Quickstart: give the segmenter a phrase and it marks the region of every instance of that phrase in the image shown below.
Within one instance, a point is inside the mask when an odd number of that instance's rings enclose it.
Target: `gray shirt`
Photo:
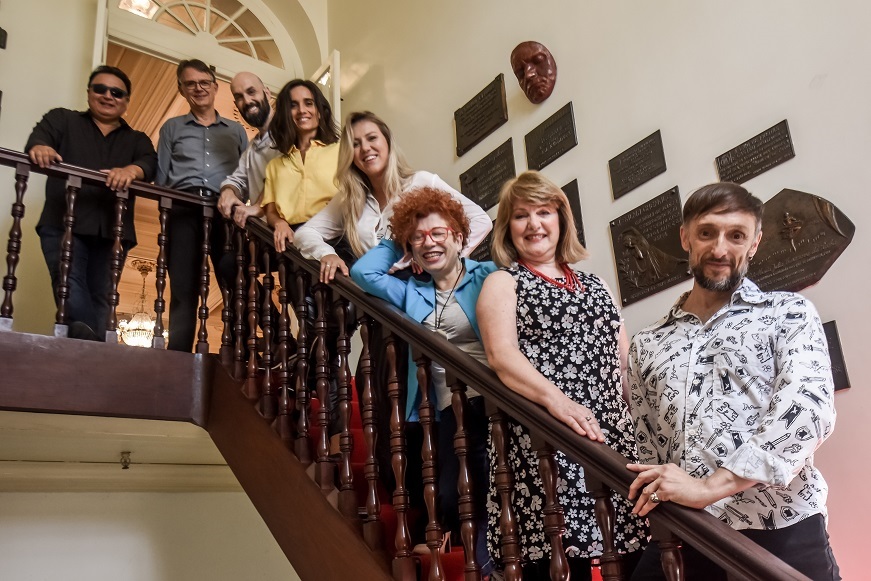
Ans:
[[[217,193],[223,180],[236,169],[240,156],[247,146],[247,136],[241,124],[223,118],[216,114],[216,121],[209,126],[201,125],[191,113],[167,120],[161,128],[158,146],[158,169],[155,184],[176,189],[205,188]]]
[[[239,160],[236,170],[221,183],[221,189],[228,186],[234,189],[242,201],[249,202],[253,205],[258,205],[264,189],[266,167],[271,160],[282,154],[274,147],[268,131],[262,135],[258,135],[251,141]]]

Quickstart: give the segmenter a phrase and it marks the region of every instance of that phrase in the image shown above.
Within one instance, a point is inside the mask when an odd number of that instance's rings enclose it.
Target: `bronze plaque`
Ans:
[[[833,320],[823,324],[824,333],[827,341],[834,387],[835,391],[851,388],[838,332],[836,321]]]
[[[652,134],[618,155],[609,161],[609,168],[613,197],[616,200],[656,176],[666,172],[666,167],[661,132],[658,130]]]
[[[482,262],[491,260],[491,254],[490,249],[493,233],[492,228],[485,238],[469,255],[470,258],[478,262]]]
[[[586,247],[583,225],[578,183],[576,178],[561,188],[566,195],[568,199],[573,218],[574,224],[576,228],[579,242]]]
[[[610,227],[622,305],[626,306],[690,278],[687,256],[680,243],[679,231],[682,220],[680,196],[677,185],[670,190],[643,204],[611,222]]]
[[[458,157],[463,155],[508,120],[508,116],[504,81],[504,77],[501,73],[480,92],[462,107],[455,111],[456,151]]]
[[[795,157],[795,153],[788,126],[787,121],[783,121],[717,157],[716,163],[720,180],[738,183],[743,183],[786,161]]]
[[[532,170],[540,170],[577,145],[577,138],[574,121],[572,103],[571,101],[525,136],[528,168]]]
[[[470,199],[482,207],[485,211],[498,203],[499,192],[503,184],[516,175],[513,151],[512,139],[510,138],[505,142],[466,171],[460,175],[461,192]]]
[[[835,206],[821,197],[794,190],[784,189],[764,204],[765,209],[762,224],[762,239],[748,271],[748,277],[764,291],[783,290],[797,292],[819,281],[851,241],[855,232],[855,225]]]

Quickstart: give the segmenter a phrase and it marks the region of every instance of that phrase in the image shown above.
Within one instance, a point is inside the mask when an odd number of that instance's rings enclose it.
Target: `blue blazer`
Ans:
[[[406,254],[392,240],[382,240],[378,245],[369,251],[355,263],[350,272],[352,279],[366,292],[383,299],[402,309],[419,324],[434,311],[436,302],[435,287],[433,282],[422,282],[412,278],[404,281],[387,274],[388,269]],[[465,258],[466,273],[455,289],[454,293],[457,301],[466,315],[476,335],[481,339],[476,314],[476,303],[485,278],[499,268],[491,261],[479,263],[469,258]],[[409,352],[408,387],[408,394],[406,406],[406,420],[417,421],[417,409],[421,398],[416,377],[416,367]]]

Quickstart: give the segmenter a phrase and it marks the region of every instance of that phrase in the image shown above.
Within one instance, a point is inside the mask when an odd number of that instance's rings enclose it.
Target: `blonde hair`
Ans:
[[[504,184],[500,192],[498,211],[494,226],[491,248],[491,258],[499,267],[507,267],[518,261],[518,254],[511,237],[509,225],[516,202],[521,202],[539,206],[553,204],[558,211],[560,229],[555,259],[559,263],[574,263],[587,258],[588,254],[585,248],[578,240],[577,231],[567,197],[559,187],[539,172],[531,170],[522,173]]]
[[[393,139],[391,131],[384,121],[370,111],[350,113],[346,118],[340,141],[337,174],[338,191],[335,201],[341,207],[345,238],[356,256],[362,256],[368,249],[362,243],[358,229],[358,223],[366,203],[367,193],[372,192],[372,185],[369,179],[354,163],[354,141],[353,128],[358,122],[369,121],[376,125],[384,136],[389,148],[385,176],[385,190],[389,202],[393,197],[400,194],[409,184],[414,172],[410,167]]]

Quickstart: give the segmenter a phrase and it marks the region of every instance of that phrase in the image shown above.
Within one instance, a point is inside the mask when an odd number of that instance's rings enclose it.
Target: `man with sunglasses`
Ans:
[[[167,120],[161,128],[158,146],[158,168],[156,184],[191,193],[199,196],[217,199],[221,184],[236,168],[241,155],[248,145],[247,135],[239,123],[220,117],[214,106],[218,87],[214,73],[202,60],[183,60],[177,67],[178,90],[191,107],[188,114]],[[168,223],[168,266],[171,296],[169,312],[169,350],[191,351],[194,345],[203,237],[203,214],[201,205],[173,204]],[[215,221],[211,229],[210,242],[210,255],[216,270],[223,253],[224,237],[223,223]],[[224,287],[225,281],[218,275],[218,283]]]
[[[67,301],[68,337],[103,341],[108,318],[111,281],[110,265],[112,256],[115,196],[112,192],[126,190],[134,180],[150,181],[155,174],[157,158],[153,145],[147,135],[130,127],[122,118],[130,104],[131,82],[125,73],[116,67],[100,66],[90,74],[87,87],[88,110],[80,111],[59,108],[49,111],[33,129],[25,148],[32,162],[43,169],[60,162],[107,173],[106,187],[84,183],[76,199],[73,232],[72,264],[69,275],[70,294]],[[64,178],[48,177],[46,184],[46,201],[36,228],[55,292],[59,284],[61,247],[66,209],[66,189]],[[122,242],[125,253],[136,244],[133,218],[135,197],[130,197],[123,218]]]

